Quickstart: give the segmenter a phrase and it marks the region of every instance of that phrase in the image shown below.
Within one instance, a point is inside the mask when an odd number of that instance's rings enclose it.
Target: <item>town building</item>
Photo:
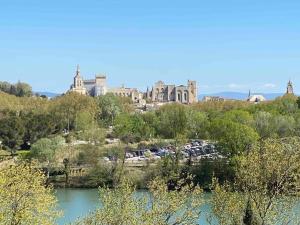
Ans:
[[[107,85],[107,79],[105,75],[97,75],[96,74],[95,79],[84,80],[80,73],[80,69],[78,65],[77,67],[76,74],[75,73],[74,81],[70,88],[71,93],[72,92],[76,92],[80,94],[87,95],[94,97],[100,96],[109,93],[116,95],[116,96],[127,97],[131,98],[134,103],[137,103],[142,102],[143,98],[143,93],[138,91],[136,88],[129,88],[122,86],[123,87],[109,88]]]
[[[267,100],[263,95],[253,94],[252,96],[251,91],[249,91],[249,94],[247,100],[249,102],[258,104],[257,103],[263,102]]]
[[[150,91],[147,87],[146,98],[149,100],[153,102],[176,102],[185,104],[189,104],[193,103],[198,102],[198,96],[197,85],[196,81],[192,81],[188,80],[187,86],[182,85],[178,86],[173,85],[167,85],[162,81],[157,81]]]
[[[225,102],[226,100],[225,98],[218,96],[207,96],[203,97],[202,101],[205,102]]]

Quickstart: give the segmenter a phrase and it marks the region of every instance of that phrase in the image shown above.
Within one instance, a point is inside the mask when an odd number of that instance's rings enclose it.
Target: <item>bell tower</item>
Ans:
[[[74,82],[72,86],[71,91],[72,91],[85,95],[86,93],[86,88],[84,86],[83,80],[80,74],[80,70],[79,65],[77,65],[76,74],[74,78]]]

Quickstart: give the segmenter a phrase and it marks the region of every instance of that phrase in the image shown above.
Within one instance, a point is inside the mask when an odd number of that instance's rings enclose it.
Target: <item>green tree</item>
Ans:
[[[229,111],[224,114],[224,119],[226,120],[230,120],[234,122],[235,122],[249,126],[251,126],[253,124],[254,120],[252,115],[247,111],[238,109],[239,110],[233,110]]]
[[[196,111],[196,110],[189,109],[188,111],[187,109],[187,136],[192,139],[196,139],[200,138],[204,139],[208,138],[208,133],[209,123],[207,115],[205,113]]]
[[[23,139],[24,142],[28,142],[33,143],[40,139],[48,136],[56,132],[57,131],[57,127],[56,125],[57,121],[55,121],[53,117],[48,113],[40,113],[42,114],[30,112],[28,113],[22,113],[21,116],[20,116],[24,124],[25,133]]]
[[[156,179],[149,184],[150,197],[149,195],[136,196],[136,190],[134,186],[126,180],[122,181],[119,186],[114,189],[106,188],[100,188],[100,199],[102,203],[102,207],[86,218],[78,222],[77,224],[88,225],[104,225],[108,224],[121,225],[138,225],[147,224],[169,225],[198,224],[198,220],[200,216],[200,208],[203,203],[202,189],[192,183],[186,183],[186,180],[183,180],[178,183],[174,191],[170,191],[166,183],[160,179]]]
[[[275,125],[273,122],[273,118],[272,114],[268,112],[261,111],[255,114],[255,128],[258,133],[260,136],[260,138],[264,139],[272,137],[274,137],[276,129],[275,130]]]
[[[163,137],[168,138],[174,138],[178,135],[182,134],[186,134],[188,117],[187,119],[186,106],[179,104],[169,104],[171,105],[166,105],[161,107],[156,113],[157,113],[158,121],[157,134]]]
[[[59,136],[49,139],[50,138],[43,138],[39,140],[34,144],[32,145],[31,152],[31,157],[38,159],[41,162],[47,162],[51,163],[55,162],[55,157],[57,152],[64,146],[65,140],[65,139]]]
[[[0,120],[0,138],[2,141],[4,146],[5,146],[11,149],[15,149],[20,146],[23,142],[23,138],[25,131],[24,124],[20,117],[14,114],[10,114],[10,115],[5,117]]]
[[[15,86],[15,93],[16,91],[15,95],[19,97],[28,97],[32,96],[33,92],[32,94],[32,88],[29,84],[25,83],[19,81]]]
[[[245,125],[230,121],[226,120],[215,120],[211,123],[210,132],[212,138],[217,141],[219,146],[220,146],[222,151],[230,156],[239,155],[248,150],[249,150],[252,145],[255,144],[259,137],[255,130]]]
[[[237,171],[236,181],[234,186],[215,186],[213,201],[215,215],[226,224],[231,224],[233,217],[237,222],[242,221],[249,217],[249,212],[251,208],[251,216],[254,223],[259,225],[284,224],[297,224],[299,217],[299,213],[294,209],[299,200],[299,191],[300,177],[299,179],[300,167],[299,163],[300,157],[300,138],[287,138],[285,139],[268,139],[263,141],[252,147],[251,151],[240,156]],[[226,208],[221,209],[224,205]]]
[[[103,120],[106,125],[113,125],[114,123],[115,118],[123,111],[122,108],[122,104],[120,98],[111,94],[107,94],[103,96],[99,96],[97,99],[97,102],[99,110],[100,110],[98,115],[101,120]]]
[[[128,114],[123,113],[118,116],[115,121],[114,132],[114,133],[126,143],[133,142],[138,142],[142,140],[146,140],[153,136],[153,130],[146,122],[141,115],[137,114]]]
[[[77,131],[85,131],[90,129],[95,126],[95,120],[94,115],[89,112],[85,111],[81,111],[83,112],[79,112],[75,119],[75,127]]]
[[[33,165],[20,164],[4,169],[0,171],[0,224],[7,225],[49,225],[54,224],[56,219],[61,214],[57,209],[56,200],[53,194],[53,190],[49,187],[45,187],[46,179],[42,172],[31,166]]]
[[[92,97],[81,95],[77,93],[72,92],[57,98],[52,101],[51,102],[50,108],[49,110],[54,116],[60,120],[63,125],[63,128],[69,131],[74,130],[76,127],[76,120],[79,115],[83,112],[87,112],[88,113],[94,118],[96,117],[97,110],[97,106],[95,101]]]

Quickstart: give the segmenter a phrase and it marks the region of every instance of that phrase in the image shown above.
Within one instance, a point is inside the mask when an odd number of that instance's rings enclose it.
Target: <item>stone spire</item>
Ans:
[[[80,77],[80,68],[78,63],[76,71],[76,77]]]
[[[287,86],[287,90],[286,94],[294,94],[293,85],[290,79]]]

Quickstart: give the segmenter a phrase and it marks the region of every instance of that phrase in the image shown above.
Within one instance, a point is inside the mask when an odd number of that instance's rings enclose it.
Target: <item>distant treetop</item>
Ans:
[[[29,84],[21,82],[20,81],[15,84],[12,84],[8,82],[4,81],[5,82],[0,82],[0,91],[13,95],[20,97],[29,97],[33,95],[32,88]]]

